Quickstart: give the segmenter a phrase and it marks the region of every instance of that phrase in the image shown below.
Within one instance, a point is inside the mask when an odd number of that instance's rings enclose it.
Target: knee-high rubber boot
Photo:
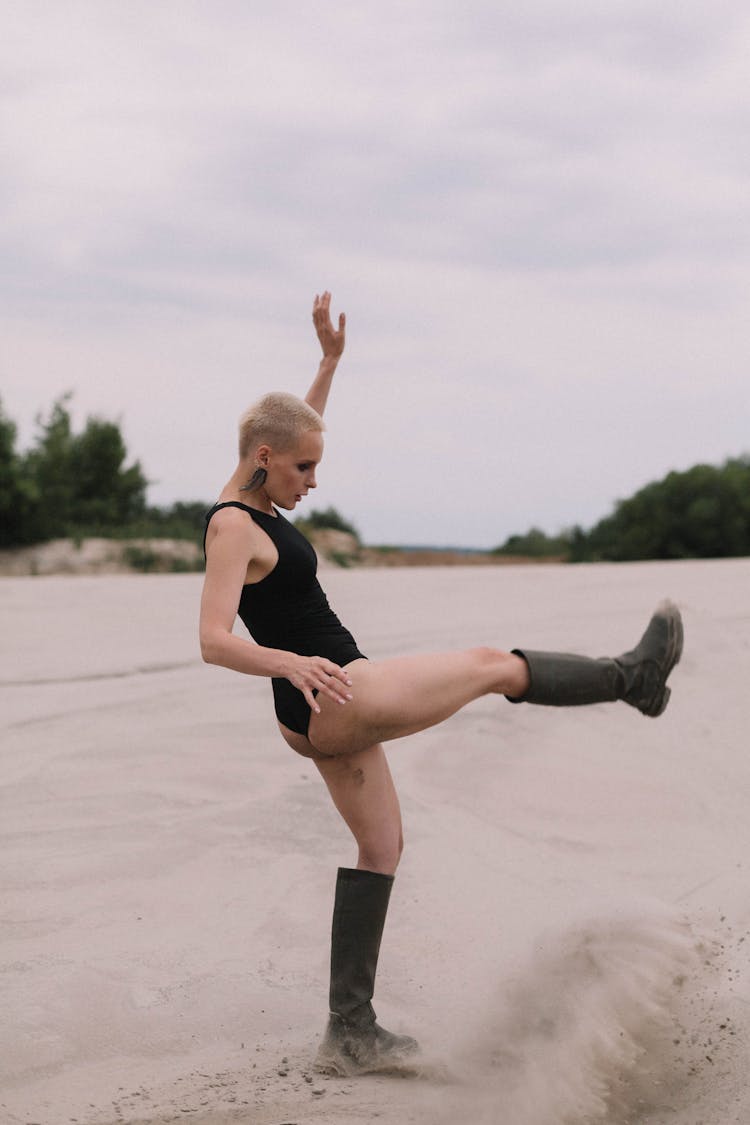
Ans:
[[[669,700],[670,688],[665,684],[670,673],[680,659],[683,645],[683,626],[678,607],[666,600],[658,606],[641,640],[634,649],[616,658],[593,659],[569,654],[541,652],[522,649],[512,650],[525,660],[529,669],[530,685],[524,696],[512,699],[513,703],[524,702],[555,706],[573,706],[609,701],[622,700],[648,716],[655,717],[663,712]]]
[[[332,927],[330,993],[329,998],[330,1014],[327,1029],[316,1059],[316,1069],[348,1076],[372,1072],[404,1069],[406,1060],[419,1048],[414,1038],[392,1034],[377,1025],[372,1003],[379,951],[393,880],[392,876],[356,869],[339,868],[338,873]]]

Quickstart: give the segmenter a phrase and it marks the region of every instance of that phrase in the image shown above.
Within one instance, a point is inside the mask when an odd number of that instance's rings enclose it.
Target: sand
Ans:
[[[621,704],[562,711],[481,699],[445,725],[391,746],[390,758],[402,799],[406,842],[383,944],[376,1007],[384,1025],[418,1035],[425,1048],[418,1077],[321,1078],[310,1067],[326,1015],[328,939],[335,867],[354,863],[354,848],[311,763],[294,756],[276,734],[268,684],[200,663],[195,634],[200,575],[14,578],[0,580],[0,844],[1,848],[0,1125],[109,1125],[116,1122],[315,1123],[566,1125],[586,1122],[709,1125],[750,1121],[745,1075],[750,1021],[749,815],[750,560],[616,566],[326,571],[328,595],[370,656],[483,643],[567,648],[596,655],[631,647],[656,602],[668,593],[684,611],[687,645],[667,714],[650,721]]]

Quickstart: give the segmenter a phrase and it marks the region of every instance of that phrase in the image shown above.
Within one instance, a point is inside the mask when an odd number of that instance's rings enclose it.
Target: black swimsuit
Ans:
[[[258,582],[243,585],[237,613],[258,645],[310,656],[323,656],[342,667],[354,660],[364,658],[352,636],[331,609],[316,576],[317,556],[311,544],[281,513],[270,515],[235,501],[217,503],[206,515],[206,530],[214,513],[225,507],[236,507],[248,513],[273,542],[278,552],[278,560],[272,571]],[[279,721],[291,730],[307,736],[311,710],[302,694],[286,678],[273,678],[272,682],[276,715]]]

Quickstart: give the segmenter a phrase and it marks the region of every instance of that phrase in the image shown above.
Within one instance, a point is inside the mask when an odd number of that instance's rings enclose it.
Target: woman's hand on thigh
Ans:
[[[301,692],[312,711],[319,715],[320,709],[313,694],[315,690],[342,705],[352,699],[351,688],[352,684],[346,671],[331,661],[319,656],[308,657],[289,653],[291,668],[286,674],[286,678]]]

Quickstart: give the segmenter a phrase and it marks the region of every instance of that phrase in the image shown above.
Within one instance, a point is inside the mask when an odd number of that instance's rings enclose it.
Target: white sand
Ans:
[[[199,575],[0,580],[1,808],[0,1125],[149,1122],[325,1123],[562,1125],[586,1122],[710,1125],[750,1121],[745,1075],[750,1025],[750,815],[750,560],[611,566],[327,572],[331,600],[370,656],[482,643],[616,653],[636,641],[654,603],[668,593],[684,610],[687,650],[673,677],[674,701],[662,719],[647,720],[621,704],[563,711],[481,700],[442,727],[392,746],[390,756],[403,804],[407,843],[384,939],[376,1004],[384,1025],[416,1034],[426,1046],[423,1078],[320,1079],[309,1067],[326,1015],[329,922],[336,865],[354,862],[354,849],[312,766],[288,750],[275,731],[268,684],[200,664],[195,637]]]

